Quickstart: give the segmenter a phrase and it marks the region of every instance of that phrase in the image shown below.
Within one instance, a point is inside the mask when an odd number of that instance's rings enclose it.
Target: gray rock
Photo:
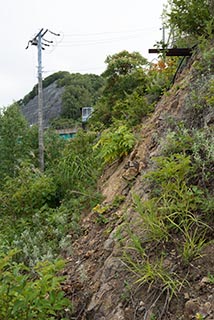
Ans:
[[[43,89],[43,121],[44,127],[48,127],[51,120],[60,116],[62,107],[62,95],[64,90],[65,89],[60,87],[58,88],[55,81],[54,83]],[[25,105],[21,107],[21,110],[23,114],[29,123],[30,125],[37,124],[38,122],[38,96],[36,96]]]

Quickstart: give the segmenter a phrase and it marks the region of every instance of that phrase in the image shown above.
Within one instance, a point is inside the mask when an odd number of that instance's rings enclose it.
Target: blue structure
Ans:
[[[66,140],[68,140],[74,138],[77,132],[77,128],[75,126],[75,128],[59,129],[55,131],[59,134],[59,136],[62,138]]]

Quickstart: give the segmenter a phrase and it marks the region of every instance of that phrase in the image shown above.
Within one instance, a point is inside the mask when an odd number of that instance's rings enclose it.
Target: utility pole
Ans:
[[[164,24],[163,22],[162,28],[159,29],[162,30],[162,39],[163,49],[165,46],[166,42],[166,38],[165,33],[166,29]]]
[[[44,166],[45,168],[44,159],[44,136],[43,115],[43,97],[42,78],[42,50],[45,50],[45,46],[49,46],[48,42],[49,43],[53,43],[53,41],[51,41],[44,39],[44,35],[48,32],[56,36],[59,36],[59,34],[54,33],[47,29],[44,31],[43,27],[39,32],[33,39],[29,41],[27,46],[26,49],[28,49],[29,45],[33,45],[37,46],[38,52],[38,131],[39,153],[39,161],[40,171],[44,173]]]
[[[42,34],[43,29],[41,29],[37,37],[38,42],[37,46],[38,50],[38,132],[39,152],[39,163],[41,172],[44,172],[44,135],[43,116],[43,98],[42,79],[42,37],[49,30],[47,30],[43,33]]]

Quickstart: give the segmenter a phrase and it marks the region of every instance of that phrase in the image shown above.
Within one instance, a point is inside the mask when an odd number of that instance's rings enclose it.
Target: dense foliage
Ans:
[[[89,122],[87,131],[79,130],[75,138],[65,142],[52,130],[45,131],[45,172],[41,173],[38,167],[38,146],[37,127],[29,127],[22,115],[17,104],[13,104],[0,114],[0,279],[0,319],[65,319],[69,312],[68,301],[64,297],[59,284],[64,280],[56,275],[62,266],[58,259],[59,255],[68,256],[72,251],[72,241],[82,233],[80,222],[82,214],[89,212],[94,206],[101,222],[105,222],[100,211],[100,203],[102,198],[97,189],[97,182],[105,166],[122,159],[131,152],[137,140],[140,125],[143,117],[148,117],[153,112],[156,101],[170,88],[179,60],[170,58],[161,58],[155,63],[149,63],[137,52],[122,51],[106,58],[107,69],[101,76],[74,74],[59,72],[47,77],[43,82],[43,88],[56,81],[58,86],[64,87],[62,119],[55,121],[55,127],[70,125],[80,117],[81,108],[85,106],[94,106],[94,112]],[[181,284],[176,273],[170,274],[163,264],[161,255],[170,242],[180,254],[180,264],[185,266],[200,254],[201,249],[208,238],[209,231],[208,224],[212,216],[213,204],[213,169],[214,165],[213,128],[202,130],[203,112],[206,114],[214,106],[213,95],[214,89],[213,78],[209,80],[199,96],[194,88],[189,96],[190,113],[193,118],[189,123],[181,123],[167,133],[165,140],[160,142],[160,156],[151,160],[154,168],[143,178],[152,191],[146,202],[134,194],[133,199],[134,207],[140,217],[138,222],[146,231],[146,243],[157,249],[157,261],[151,259],[149,250],[142,248],[143,241],[133,230],[132,225],[128,225],[128,234],[138,255],[125,253],[127,265],[138,277],[137,282],[141,284],[152,284],[171,295],[176,293]],[[171,11],[168,15],[168,23],[182,35],[206,36],[213,33],[213,22],[211,14],[214,2],[204,0],[196,1],[170,0]],[[201,77],[213,70],[213,48],[208,48],[204,40],[201,62],[195,63],[195,73]],[[25,104],[36,95],[36,87],[20,102]],[[176,232],[177,238],[173,238]]]
[[[214,11],[213,0],[169,0],[170,9],[168,13],[168,22],[170,26],[176,33],[177,30],[180,34],[199,36],[203,35],[207,35],[214,32],[214,22],[213,17]]]
[[[31,143],[29,134],[30,132],[27,122],[21,114],[20,114],[18,105],[14,104],[9,107],[3,111],[0,115],[0,177],[0,185],[2,184],[3,180],[6,176],[14,177],[16,173],[17,166],[25,159],[29,156],[30,147],[30,143]]]
[[[1,255],[0,260],[0,319],[9,319],[13,320],[20,319],[24,320],[33,319],[38,319],[43,320],[50,319],[54,319],[61,309],[61,319],[67,319],[65,309],[69,310],[70,304],[69,300],[63,297],[63,293],[60,288],[60,283],[64,278],[56,275],[57,273],[64,265],[63,261],[56,261],[56,263],[44,262],[46,263],[38,263],[33,270],[34,274],[31,278],[28,272],[29,268],[22,263],[13,262],[13,258],[16,252],[11,250],[7,255]]]
[[[102,77],[95,75],[91,74],[87,74],[83,75],[78,73],[74,74],[69,74],[64,77],[57,82],[59,86],[63,86],[65,89],[62,98],[62,112],[61,116],[64,118],[71,118],[75,120],[79,118],[81,114],[81,108],[86,107],[90,107],[94,106],[94,105],[101,94],[104,81]]]
[[[121,109],[120,114],[117,118],[119,121],[125,113],[127,118],[131,118],[134,117],[136,123],[136,118],[134,114],[135,103],[131,106],[129,111],[127,114],[127,110],[123,110],[123,103],[127,105],[127,101],[131,95],[141,96],[144,95],[146,89],[147,79],[146,72],[143,68],[146,64],[146,59],[141,56],[138,52],[129,53],[128,51],[123,51],[119,53],[112,56],[108,56],[105,62],[106,62],[107,66],[106,71],[102,75],[106,81],[104,86],[103,93],[96,106],[94,114],[92,118],[92,122],[100,122],[104,124],[104,126],[108,126],[114,122],[113,118],[118,111],[119,108]],[[140,121],[141,117],[138,112],[138,121]],[[145,103],[145,98],[142,102],[142,108]],[[114,112],[114,108],[118,109]],[[138,105],[139,99],[137,103]],[[145,113],[145,107],[144,110]]]

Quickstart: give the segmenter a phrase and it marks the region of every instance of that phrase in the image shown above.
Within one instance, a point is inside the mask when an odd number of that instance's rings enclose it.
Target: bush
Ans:
[[[70,303],[68,299],[64,298],[64,294],[60,287],[60,284],[64,278],[56,276],[57,272],[62,269],[64,262],[59,260],[53,263],[48,262],[38,263],[32,271],[34,273],[30,276],[29,269],[23,264],[14,262],[13,257],[17,251],[11,251],[6,255],[2,255],[0,258],[0,319],[16,320],[20,319],[24,320],[35,319],[39,320],[54,319],[59,319],[58,315],[61,315],[60,319],[69,319],[64,317],[65,313],[65,308],[70,308]]]
[[[68,195],[70,199],[70,192],[76,192],[75,196],[82,192],[90,194],[90,190],[96,189],[96,184],[100,171],[100,167],[101,161],[96,157],[97,151],[93,151],[94,140],[96,136],[94,133],[79,131],[75,138],[69,141],[60,155],[58,163],[51,169],[53,170],[52,174],[54,177],[55,182],[58,188],[58,192],[62,198]]]
[[[113,108],[112,112],[112,116],[114,119],[114,121],[120,120],[125,121],[126,125],[130,127],[131,127],[135,126],[141,122],[142,118],[142,117],[147,116],[152,110],[153,112],[153,106],[149,105],[145,96],[138,92],[141,90],[137,90],[132,93],[133,94],[127,95],[127,96],[124,100],[116,102]]]
[[[133,147],[135,143],[135,138],[132,132],[128,129],[126,125],[120,125],[122,126],[114,127],[110,128],[102,132],[100,139],[96,145],[95,144],[95,149],[99,147],[100,152],[100,156],[104,161],[106,163],[110,163],[117,159],[119,159],[124,156],[125,156],[130,152]]]
[[[19,175],[15,178],[10,178],[8,177],[3,187],[2,193],[2,197],[3,201],[0,205],[0,214],[14,215],[14,218],[24,214],[27,215],[31,215],[39,209],[45,204],[51,204],[55,196],[56,188],[53,182],[53,179],[43,174],[41,174],[39,170],[29,166],[30,165],[23,165],[19,170]]]

